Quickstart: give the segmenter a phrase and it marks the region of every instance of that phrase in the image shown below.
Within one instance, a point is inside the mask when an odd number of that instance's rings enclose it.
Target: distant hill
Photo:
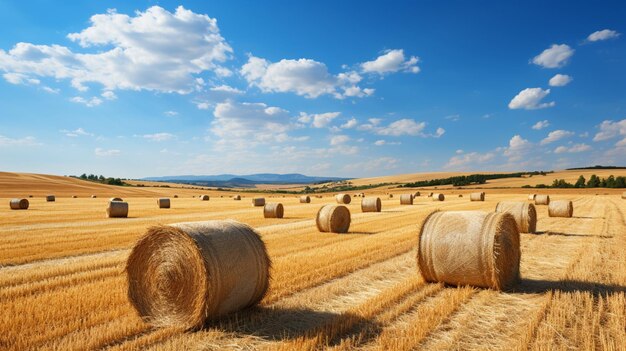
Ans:
[[[252,187],[256,184],[307,184],[332,181],[346,180],[350,178],[330,177],[324,177],[308,176],[296,173],[286,174],[260,173],[261,174],[239,175],[230,174],[210,175],[184,175],[176,176],[148,177],[140,180],[180,183],[216,187]]]

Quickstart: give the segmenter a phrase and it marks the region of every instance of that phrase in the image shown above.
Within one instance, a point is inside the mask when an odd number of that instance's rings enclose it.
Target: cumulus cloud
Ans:
[[[117,156],[121,154],[121,151],[117,149],[109,149],[97,148],[94,150],[94,154],[97,156],[102,157],[106,157]]]
[[[81,127],[78,128],[74,130],[61,130],[60,132],[64,134],[69,137],[89,136],[94,136],[94,134],[88,132]]]
[[[0,147],[17,146],[33,146],[40,145],[37,141],[35,137],[29,136],[28,136],[21,138],[12,138],[1,135],[0,136]]]
[[[505,148],[503,152],[504,156],[508,157],[510,162],[516,162],[521,160],[527,153],[531,151],[532,147],[532,143],[518,135],[514,135],[509,142],[509,146]]]
[[[549,85],[555,87],[565,86],[566,85],[570,83],[573,79],[571,76],[562,74],[557,74],[549,80]]]
[[[216,20],[205,15],[195,13],[180,6],[173,13],[154,5],[143,12],[136,12],[134,16],[118,13],[115,9],[103,14],[96,14],[90,18],[90,26],[80,32],[68,34],[68,38],[82,46],[83,52],[74,52],[70,48],[59,45],[37,45],[30,43],[19,42],[9,51],[0,50],[0,70],[12,74],[21,74],[29,78],[41,77],[70,81],[72,86],[80,91],[88,90],[88,84],[97,83],[106,91],[123,90],[145,90],[185,94],[198,89],[204,82],[195,76],[206,71],[215,71],[220,68],[219,64],[230,58],[232,50],[220,33]]]
[[[341,128],[344,129],[350,129],[356,127],[358,123],[356,119],[354,118],[352,118],[345,123],[341,125]]]
[[[593,141],[597,142],[612,139],[621,136],[622,140],[618,142],[616,146],[626,146],[626,119],[621,120],[616,122],[611,120],[606,120],[602,122],[599,126],[600,131],[594,136]]]
[[[540,103],[546,96],[550,94],[550,89],[544,90],[540,88],[526,88],[519,93],[512,99],[508,105],[509,109],[525,109],[529,110],[546,108],[555,106],[555,102],[550,102]]]
[[[550,132],[547,137],[543,139],[540,143],[541,145],[545,145],[574,135],[576,134],[573,132],[568,131],[564,130],[556,130],[551,132]]]
[[[495,155],[493,152],[483,153],[474,152],[463,154],[462,150],[457,150],[456,155],[451,157],[444,167],[448,169],[455,169],[464,168],[467,166],[487,163],[488,162],[494,159]]]
[[[397,136],[406,135],[410,135],[414,136],[421,135],[426,125],[426,122],[417,122],[412,119],[401,119],[396,121],[395,121],[385,127],[377,128],[379,129],[375,132],[380,135]]]
[[[350,140],[350,137],[346,135],[336,135],[332,137],[331,136],[330,145],[334,146],[346,143],[347,142]]]
[[[179,115],[180,114],[176,111],[170,110],[164,112],[165,115],[171,117],[175,117]]]
[[[587,41],[592,42],[601,41],[619,37],[620,35],[621,34],[614,30],[605,29],[603,30],[597,31],[592,33],[587,37]]]
[[[384,140],[380,139],[382,140],[376,140],[374,143],[374,145],[378,146],[389,145],[399,145],[402,143],[398,142],[391,142]]]
[[[588,145],[583,143],[579,144],[576,144],[568,147],[566,146],[560,146],[556,148],[555,147],[554,153],[558,154],[563,153],[577,153],[587,151],[591,149],[592,148]]]
[[[241,90],[227,85],[218,85],[220,86],[211,87],[209,91],[226,93],[238,95],[245,93]]]
[[[315,128],[323,128],[327,126],[333,120],[340,115],[340,112],[330,112],[318,114],[308,114],[301,112],[299,118],[298,116],[298,121],[302,123],[311,123],[311,126]]]
[[[546,128],[550,125],[548,120],[542,120],[544,121],[539,121],[535,123],[532,127],[532,129],[536,130],[540,130]]]
[[[364,62],[360,65],[363,73],[374,73],[381,74],[394,73],[400,71],[412,73],[419,73],[420,69],[417,65],[419,58],[415,56],[411,56],[410,58],[406,58],[402,49],[397,49],[393,50],[388,50],[382,55],[371,61]]]
[[[160,132],[162,133],[147,134],[140,136],[151,141],[159,142],[171,140],[171,139],[175,138],[175,135],[170,133],[164,132]]]
[[[540,54],[534,57],[532,61],[535,64],[541,66],[545,68],[558,68],[564,66],[573,55],[574,51],[572,48],[565,44],[558,45],[554,43],[550,48],[546,49]]]
[[[98,106],[102,104],[103,100],[97,97],[85,98],[78,96],[75,97],[71,98],[70,97],[70,101],[75,103],[82,104],[88,107],[93,107]]]
[[[20,73],[5,73],[4,75],[3,73],[3,78],[9,83],[17,85],[37,85],[41,84],[39,79],[31,78],[30,79],[28,75]]]

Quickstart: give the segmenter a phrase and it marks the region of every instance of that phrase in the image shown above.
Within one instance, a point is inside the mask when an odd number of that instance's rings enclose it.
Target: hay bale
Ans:
[[[531,201],[535,201],[536,194],[529,194],[528,196],[528,200]]]
[[[28,195],[29,198],[33,198],[33,195]]]
[[[475,192],[470,194],[470,201],[484,201],[485,199],[485,193],[483,192]]]
[[[421,275],[427,282],[442,282],[455,285],[469,285],[500,290],[509,288],[519,281],[520,247],[520,238],[515,221],[509,213],[489,213],[481,211],[447,211],[431,213],[425,220],[419,233],[417,256],[418,267]]]
[[[128,213],[129,207],[127,202],[117,201],[110,201],[106,210],[107,217],[112,218],[124,218],[128,216]]]
[[[55,202],[55,198],[56,199],[54,195],[47,195],[46,197],[46,201],[49,202]]]
[[[350,204],[351,202],[351,198],[349,194],[337,194],[335,197],[337,203],[342,204]]]
[[[209,201],[210,198],[209,195],[201,195],[200,197],[201,201]]]
[[[123,199],[119,197],[112,197],[114,198],[110,198],[109,201],[123,201]]]
[[[363,198],[361,202],[361,206],[362,212],[381,212],[382,207],[382,203],[379,197],[369,197],[367,198]]]
[[[419,197],[421,196],[419,195],[421,195],[419,191],[418,191],[414,194],[414,198]]]
[[[176,194],[172,197],[177,198],[178,198],[178,194],[177,196]]]
[[[282,204],[280,203],[268,203],[264,205],[263,214],[264,212],[264,218],[283,218],[284,212],[284,208]]]
[[[310,196],[304,195],[299,198],[300,203],[310,203],[311,201],[311,200]]]
[[[393,194],[389,194],[389,197],[390,199],[393,198]]]
[[[15,210],[24,210],[28,209],[29,205],[29,201],[27,199],[23,198],[16,198],[10,200],[10,209]]]
[[[237,200],[237,201],[241,200],[241,196],[239,195],[235,195],[234,197],[233,195],[233,200]]]
[[[97,196],[95,195],[91,195],[91,198],[97,198]]]
[[[444,201],[445,199],[445,198],[444,194],[438,193],[434,193],[432,196],[432,200],[435,201]]]
[[[532,203],[530,203],[523,201],[502,201],[497,204],[494,212],[504,213],[508,213],[512,215],[516,223],[519,232],[524,233],[536,233],[537,215],[535,207]]]
[[[171,204],[171,202],[169,198],[161,198],[157,199],[157,204],[159,208],[170,208]]]
[[[365,197],[365,193],[360,193],[359,196],[361,197]]]
[[[564,217],[569,218],[573,216],[573,205],[572,201],[568,200],[555,200],[550,202],[548,207],[548,211],[549,217]]]
[[[412,205],[413,203],[414,197],[413,199],[413,194],[401,194],[400,197],[400,204],[403,205]]]
[[[265,198],[252,198],[252,202],[253,206],[257,207],[260,206],[265,206]]]
[[[458,197],[461,198],[464,196],[461,194],[459,194]]]
[[[77,198],[77,195],[73,195],[72,198]]]
[[[428,197],[432,197],[433,195],[433,194],[431,191],[428,196]]]
[[[537,194],[535,197],[535,205],[549,205],[550,201],[550,199],[549,195],[545,195]]]
[[[347,233],[349,229],[351,218],[350,212],[346,206],[338,205],[324,205],[318,212],[316,218],[316,226],[320,232]]]
[[[264,244],[257,232],[246,224],[230,220],[222,221],[191,222],[150,227],[146,233],[134,246],[128,258],[126,266],[129,300],[143,320],[154,326],[174,326],[189,329],[199,329],[209,320],[255,305],[264,297],[269,285],[269,271],[271,263]]]
[[[626,199],[626,192],[623,192],[621,197],[623,198],[621,199]]]

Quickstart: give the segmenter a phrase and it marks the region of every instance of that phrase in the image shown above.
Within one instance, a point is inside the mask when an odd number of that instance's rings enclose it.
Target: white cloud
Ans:
[[[545,145],[568,137],[574,136],[575,134],[576,133],[564,130],[556,130],[551,132],[550,132],[547,137],[543,139],[540,143],[541,145]]]
[[[302,123],[311,123],[311,126],[315,128],[322,128],[327,126],[333,120],[340,115],[340,112],[330,112],[318,114],[308,114],[301,112],[297,120]]]
[[[591,34],[587,37],[587,41],[592,42],[601,41],[619,37],[620,35],[621,34],[614,30],[605,29],[603,30],[597,31]]]
[[[544,121],[539,121],[535,123],[532,127],[532,129],[536,130],[540,130],[546,128],[550,125],[548,120],[542,120]]]
[[[386,127],[382,127],[377,129],[376,133],[380,135],[397,136],[406,135],[410,135],[414,136],[421,135],[426,125],[426,122],[417,122],[412,119],[402,119],[393,122]]]
[[[64,134],[69,137],[88,136],[94,136],[94,134],[88,132],[81,127],[78,128],[74,130],[61,130],[60,132]]]
[[[175,135],[170,133],[164,132],[160,132],[162,133],[148,134],[142,135],[143,138],[153,141],[158,142],[167,141],[172,139],[175,138]]]
[[[374,60],[365,62],[361,64],[361,68],[364,73],[376,73],[380,74],[393,73],[400,71],[414,73],[419,73],[420,69],[417,65],[419,58],[415,56],[412,56],[407,60],[402,49],[387,50],[385,53]]]
[[[31,136],[27,136],[22,138],[12,138],[1,135],[0,136],[0,147],[11,146],[36,146],[41,144],[36,141],[36,138]]]
[[[558,154],[563,153],[577,153],[587,151],[591,149],[592,148],[588,145],[583,143],[581,144],[576,144],[570,147],[562,146],[557,147],[554,151],[554,153]]]
[[[541,103],[541,100],[546,97],[550,93],[550,89],[544,90],[540,88],[526,88],[516,95],[510,102],[508,106],[511,109],[525,109],[529,110],[536,109],[540,109],[555,106],[555,102],[551,102]]]
[[[398,142],[391,142],[384,140],[381,139],[374,142],[374,145],[378,146],[389,145],[399,145],[402,143]]]
[[[532,148],[532,143],[518,135],[514,135],[509,142],[509,146],[505,148],[503,154],[509,158],[509,162],[513,162],[520,161]]]
[[[533,58],[532,62],[537,65],[541,66],[545,68],[558,68],[563,66],[567,63],[569,58],[574,54],[574,50],[565,44],[558,45],[554,43],[550,48],[546,49],[540,54]]]
[[[178,116],[180,114],[176,111],[170,110],[166,111],[163,113],[167,116],[172,117]]]
[[[211,87],[210,90],[216,92],[220,92],[234,94],[239,95],[244,93],[245,92],[241,90],[227,85],[221,85],[219,86]]]
[[[74,52],[69,48],[58,45],[37,45],[29,43],[17,43],[8,53],[0,49],[0,70],[10,73],[24,74],[29,77],[46,77],[58,80],[69,80],[74,88],[84,92],[90,83],[100,84],[106,92],[118,89],[186,93],[196,90],[203,81],[196,79],[195,75],[220,68],[217,63],[229,59],[232,49],[220,34],[216,20],[204,15],[195,13],[180,6],[172,13],[158,6],[153,6],[142,12],[137,11],[133,17],[110,10],[104,14],[96,14],[90,18],[90,26],[78,33],[70,33],[67,38],[78,43],[85,52]]]
[[[352,118],[345,123],[341,125],[341,128],[344,129],[350,129],[356,127],[358,123],[356,119],[354,118]]]
[[[459,120],[460,120],[460,115],[458,114],[453,114],[455,115],[451,115],[444,117],[445,119],[455,122]]]
[[[8,82],[12,84],[19,85],[38,85],[40,84],[40,80],[32,78],[29,78],[27,75],[19,73],[5,73],[4,75],[3,73],[3,78]],[[1,49],[0,52],[1,54]]]
[[[105,91],[100,95],[107,100],[113,100],[117,99],[117,95],[114,92],[110,91]]]
[[[471,166],[485,163],[490,161],[495,158],[495,154],[491,152],[483,154],[474,152],[463,154],[462,150],[457,150],[456,154],[459,156],[452,156],[443,168],[451,169],[449,168],[455,169],[464,168],[467,166]]]
[[[96,148],[93,153],[97,156],[102,157],[117,156],[122,153],[121,152],[121,151],[117,149],[110,149],[108,150],[100,148]]]
[[[60,91],[60,89],[55,89],[47,86],[43,86],[42,89],[47,92],[53,94],[58,94]]]
[[[78,96],[77,96],[70,99],[71,102],[82,104],[88,107],[92,107],[101,105],[102,104],[103,100],[97,97],[85,98]]]
[[[573,79],[571,76],[567,75],[559,74],[557,74],[549,80],[549,85],[555,87],[565,86],[566,85],[570,83]]]
[[[344,144],[350,140],[350,137],[346,135],[336,135],[332,137],[331,136],[330,145],[334,146],[342,144]]]
[[[435,134],[431,136],[438,138],[442,136],[445,132],[445,129],[444,129],[440,127],[438,129],[437,127]]]
[[[599,125],[600,131],[594,136],[593,141],[597,142],[611,139],[620,136],[626,138],[626,119],[624,119],[619,121],[615,122],[611,120],[605,120]]]

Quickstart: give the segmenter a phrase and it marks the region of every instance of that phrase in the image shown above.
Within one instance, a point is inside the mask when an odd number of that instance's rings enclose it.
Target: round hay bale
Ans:
[[[106,210],[107,217],[112,218],[124,218],[128,216],[128,213],[129,207],[127,202],[117,201],[110,201]]]
[[[347,233],[350,227],[351,217],[349,209],[345,206],[339,205],[324,205],[318,212],[316,218],[316,226],[320,232]]]
[[[310,196],[304,195],[299,198],[300,203],[310,203],[311,201],[311,200]]]
[[[469,285],[500,290],[507,289],[519,281],[520,249],[520,238],[515,221],[509,213],[489,213],[481,211],[447,211],[445,212],[435,212],[429,215],[424,222],[419,233],[417,256],[418,267],[421,275],[427,282],[442,282],[454,285]]]
[[[433,194],[431,191],[428,196],[428,197],[432,197],[433,195]]]
[[[171,202],[169,198],[161,198],[157,199],[157,204],[159,208],[170,208],[171,204]]]
[[[210,198],[209,195],[201,195],[200,197],[201,201],[209,201]]]
[[[253,206],[257,207],[260,206],[265,206],[265,198],[252,198],[252,202]]]
[[[349,194],[337,194],[335,197],[337,203],[342,204],[350,204],[351,202],[351,198]]]
[[[528,200],[531,201],[535,201],[536,194],[529,194],[528,196]]]
[[[418,191],[414,194],[414,198],[419,197],[421,196],[419,195],[421,195],[419,191]]]
[[[485,193],[483,192],[476,192],[470,194],[470,201],[484,201],[485,199]]]
[[[16,198],[10,200],[10,209],[15,210],[24,210],[28,209],[29,205],[29,201],[27,199],[23,198]]]
[[[239,195],[235,195],[234,197],[233,195],[233,200],[238,200],[236,201],[241,200],[241,196]]]
[[[461,194],[459,194],[458,197],[461,198],[464,196]]]
[[[29,198],[33,198],[33,195],[28,195]]]
[[[573,216],[573,205],[572,201],[568,200],[554,200],[549,203],[548,207],[548,211],[549,217],[564,217],[569,218]]]
[[[389,194],[389,198],[393,198],[393,194]]]
[[[112,197],[114,198],[110,198],[109,201],[123,201],[123,199],[119,197]]]
[[[55,202],[55,198],[56,199],[54,195],[47,195],[46,197],[46,201],[49,202]]]
[[[537,194],[535,197],[535,205],[549,205],[550,201],[550,199],[549,195],[545,195]]]
[[[282,204],[280,203],[268,203],[264,205],[263,214],[264,212],[264,218],[283,218],[284,212],[284,208]]]
[[[73,195],[72,198],[77,198],[78,196],[77,195]]]
[[[524,233],[536,233],[537,215],[535,207],[532,203],[521,201],[502,201],[497,204],[494,212],[504,213],[508,213],[512,215],[516,223],[519,232]]]
[[[187,329],[199,329],[207,321],[257,304],[266,293],[269,285],[269,271],[271,263],[264,244],[257,232],[246,224],[230,220],[222,221],[215,221],[180,223],[164,226],[154,226],[149,228],[144,236],[134,246],[128,258],[126,266],[129,300],[143,320],[154,326],[175,326]]]
[[[97,198],[97,196],[95,195],[91,195],[91,198]]]
[[[400,204],[403,205],[412,205],[413,203],[414,197],[413,199],[413,194],[401,194],[400,197]]]
[[[621,197],[623,198],[621,199],[626,199],[626,192],[623,192]]]
[[[361,202],[361,206],[362,212],[381,212],[382,207],[382,203],[379,197],[369,197],[367,198],[363,198]]]
[[[361,197],[365,197],[365,193],[360,193],[359,196]]]
[[[432,196],[432,200],[435,201],[444,201],[445,199],[445,198],[444,194],[438,193],[434,193]]]
[[[178,194],[177,196],[176,194],[172,197],[177,198],[178,198]]]

